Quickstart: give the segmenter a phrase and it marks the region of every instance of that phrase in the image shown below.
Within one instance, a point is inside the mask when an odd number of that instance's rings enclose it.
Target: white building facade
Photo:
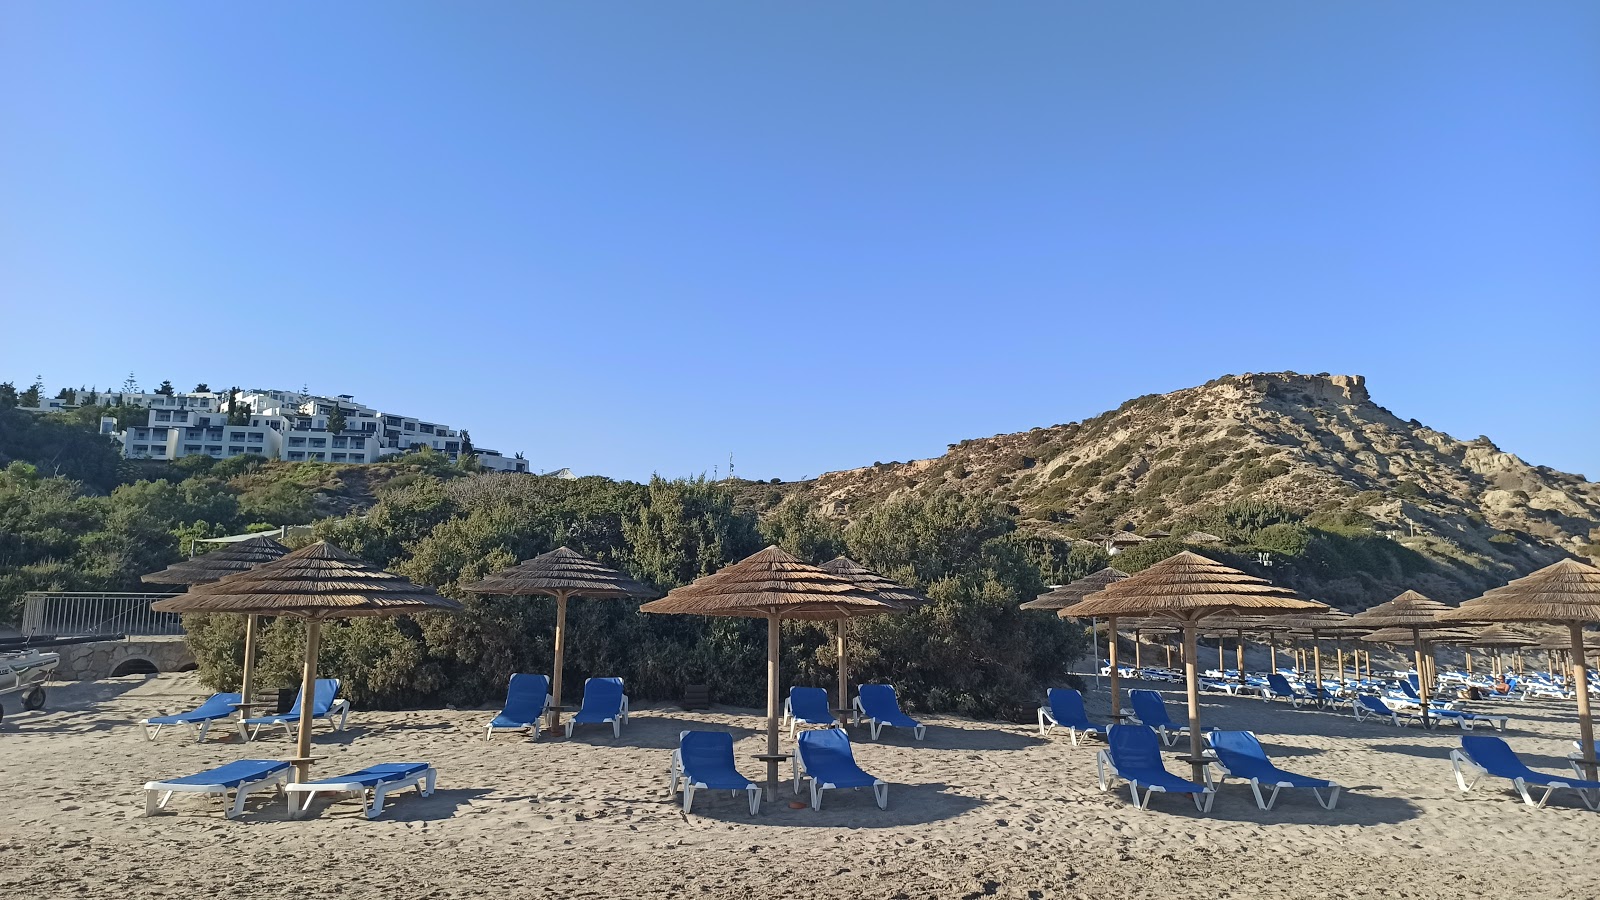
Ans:
[[[428,448],[456,462],[465,448],[460,433],[444,424],[385,412],[356,402],[350,395],[327,397],[274,390],[250,390],[234,395],[231,418],[227,396],[216,394],[102,394],[95,401],[104,405],[122,404],[147,408],[147,421],[118,433],[110,416],[102,420],[102,432],[120,439],[126,458],[172,460],[199,454],[223,460],[252,453],[279,460],[357,464],[377,462],[387,457]],[[492,471],[528,472],[527,461],[484,448],[473,448],[480,465]],[[328,425],[336,410],[344,419],[343,428],[336,433]]]

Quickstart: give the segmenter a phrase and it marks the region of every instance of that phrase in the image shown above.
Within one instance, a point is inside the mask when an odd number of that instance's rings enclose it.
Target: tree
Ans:
[[[250,421],[251,409],[248,405],[240,405],[237,400],[238,387],[229,388],[226,408],[227,424],[239,426],[249,425]]]
[[[210,391],[209,384],[202,382],[197,384],[193,390],[193,393],[209,393]]]
[[[0,382],[0,410],[11,409],[19,405],[18,393],[13,382]]]
[[[18,405],[31,408],[38,408],[42,402],[43,384],[41,376],[36,376],[35,382],[26,390],[21,393],[18,398]]]
[[[347,423],[341,407],[336,403],[330,413],[327,420],[327,428],[328,432],[334,435],[341,435],[346,429]]]
[[[140,393],[140,387],[134,373],[130,371],[122,386],[122,393]]]
[[[163,380],[155,391],[156,394],[161,394],[169,397],[174,395],[175,389],[170,380]]]
[[[464,429],[461,432],[461,446],[460,455],[463,457],[476,457],[476,452],[468,430]]]

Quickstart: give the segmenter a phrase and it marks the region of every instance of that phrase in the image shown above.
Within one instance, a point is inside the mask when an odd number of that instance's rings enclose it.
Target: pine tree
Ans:
[[[140,388],[134,373],[130,371],[128,376],[123,383],[122,388],[122,393],[140,393]]]
[[[328,432],[334,435],[339,435],[343,433],[346,427],[347,423],[341,407],[335,404],[330,413],[327,420],[327,428]]]
[[[464,429],[461,432],[461,446],[460,455],[463,457],[476,457],[476,452],[468,430]]]
[[[210,389],[207,383],[202,382],[197,384],[193,390],[193,393],[209,393]]]
[[[18,404],[18,393],[13,382],[0,382],[0,410],[15,408]]]
[[[164,395],[170,397],[175,394],[175,389],[170,380],[163,380],[160,385],[156,390],[155,393]]]
[[[25,391],[18,396],[18,404],[23,407],[36,408],[40,406],[44,387],[41,376],[36,376],[35,382]]]

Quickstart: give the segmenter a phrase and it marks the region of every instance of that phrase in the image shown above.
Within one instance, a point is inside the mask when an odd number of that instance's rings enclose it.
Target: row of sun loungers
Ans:
[[[140,722],[148,739],[154,741],[165,727],[184,727],[195,733],[196,742],[204,741],[213,723],[235,716],[243,703],[239,693],[218,693],[211,696],[194,710],[150,717]],[[338,732],[347,726],[350,709],[349,701],[338,697],[341,684],[338,679],[319,679],[315,682],[312,714],[313,720],[324,719]],[[241,738],[248,741],[258,738],[264,729],[281,726],[292,736],[301,716],[303,696],[298,694],[291,708],[285,713],[237,720],[236,725]]]
[[[271,788],[286,798],[291,816],[302,816],[319,794],[355,794],[360,796],[365,816],[370,819],[382,814],[388,794],[413,786],[425,797],[434,793],[437,771],[426,763],[404,763],[375,765],[347,775],[301,783],[290,783],[291,763],[275,760],[242,759],[189,776],[145,783],[147,817],[165,808],[175,793],[193,793],[223,796],[225,818],[241,816],[251,793]]]

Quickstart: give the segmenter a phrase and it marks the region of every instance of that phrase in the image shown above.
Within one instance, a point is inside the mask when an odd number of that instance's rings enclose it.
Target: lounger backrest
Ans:
[[[1214,730],[1207,735],[1208,741],[1224,765],[1231,769],[1239,768],[1229,763],[1231,758],[1258,763],[1271,763],[1256,736],[1247,731],[1228,731]]]
[[[548,678],[542,674],[516,673],[510,677],[507,696],[502,714],[507,719],[518,722],[534,722],[544,714],[550,687]]]
[[[878,718],[878,713],[889,714],[899,713],[900,709],[894,688],[890,685],[862,685],[859,689],[859,697],[864,711],[870,716]]]
[[[691,773],[712,770],[730,770],[734,768],[734,743],[732,734],[723,732],[687,731],[680,736],[679,752],[684,771]]]
[[[1378,698],[1367,694],[1359,694],[1355,699],[1370,711],[1374,713],[1386,716],[1393,716],[1393,711]]]
[[[605,678],[593,677],[585,681],[581,712],[612,714],[620,712],[623,693],[623,679],[612,677]]]
[[[237,693],[216,693],[208,698],[189,715],[201,717],[212,716],[232,713],[237,709],[237,705],[241,703],[241,695]]]
[[[1082,696],[1078,690],[1051,688],[1048,692],[1048,700],[1052,714],[1058,723],[1065,725],[1083,725],[1088,723]]]
[[[1474,763],[1497,776],[1510,777],[1532,774],[1530,769],[1520,760],[1503,739],[1491,736],[1473,735],[1462,735],[1461,740],[1461,749]]]
[[[1108,752],[1114,764],[1121,770],[1164,769],[1160,754],[1160,743],[1153,728],[1147,725],[1112,725],[1109,730],[1108,741]]]
[[[1400,689],[1409,699],[1417,700],[1421,699],[1410,677],[1400,682]]]
[[[1157,692],[1146,690],[1131,690],[1128,695],[1135,714],[1142,724],[1149,726],[1173,726],[1163,700]]]
[[[1267,682],[1273,692],[1280,695],[1291,696],[1295,693],[1287,678],[1281,674],[1277,673],[1272,673],[1267,676]]]
[[[821,688],[796,686],[791,688],[789,697],[791,710],[798,717],[817,720],[832,718],[832,711],[828,708],[827,692]]]
[[[323,716],[329,713],[340,689],[341,683],[338,679],[317,679],[314,686],[313,716]],[[291,716],[299,716],[304,698],[302,689],[297,695],[293,704],[286,715]]]
[[[797,741],[797,749],[803,766],[809,771],[813,772],[834,770],[843,765],[854,767],[855,763],[848,736],[839,728],[801,732]]]

